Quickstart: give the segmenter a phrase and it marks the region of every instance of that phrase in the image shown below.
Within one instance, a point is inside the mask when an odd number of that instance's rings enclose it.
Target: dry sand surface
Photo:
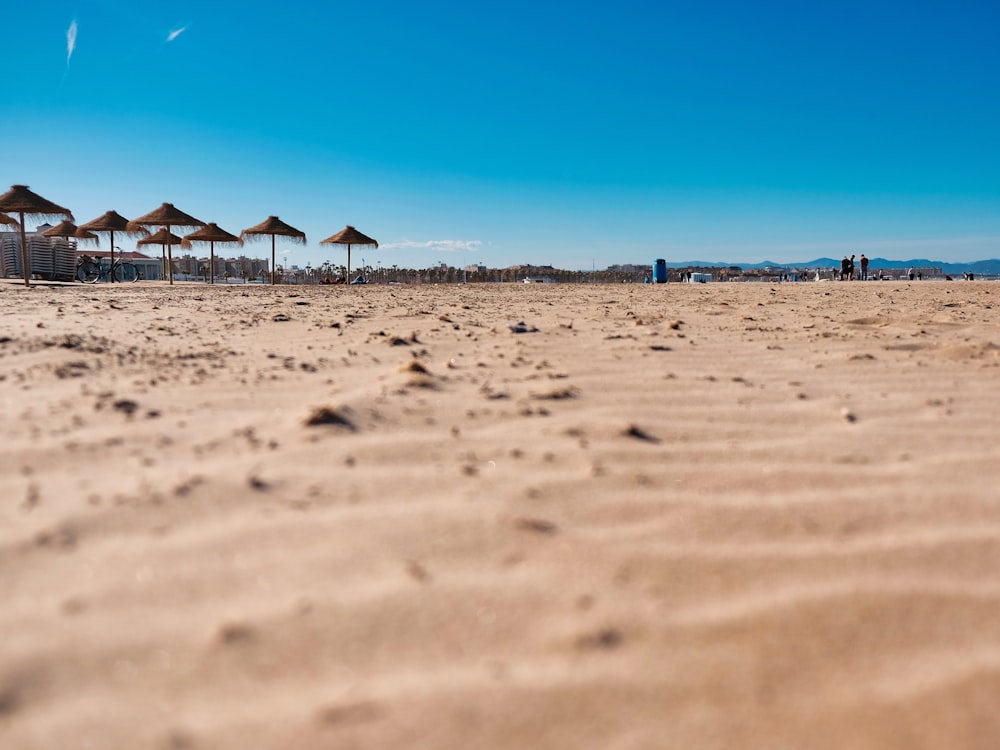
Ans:
[[[0,748],[298,748],[995,748],[1000,746],[1000,284],[983,282],[748,284],[642,286],[492,285],[357,288],[127,285],[22,285],[0,281],[0,392],[3,418],[0,523]]]

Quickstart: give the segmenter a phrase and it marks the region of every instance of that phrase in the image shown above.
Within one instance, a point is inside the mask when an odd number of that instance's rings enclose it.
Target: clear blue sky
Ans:
[[[113,208],[131,219],[166,202],[235,233],[273,214],[308,233],[308,246],[278,245],[290,263],[344,262],[344,251],[317,243],[350,223],[384,245],[351,257],[404,266],[531,263],[580,268],[654,259],[786,262],[856,252],[891,258],[927,257],[955,262],[1000,256],[1000,4],[993,2],[657,2],[396,2],[134,2],[45,0],[2,9],[4,86],[0,96],[0,190],[18,182],[71,209],[80,223]],[[264,244],[249,254],[268,255]]]

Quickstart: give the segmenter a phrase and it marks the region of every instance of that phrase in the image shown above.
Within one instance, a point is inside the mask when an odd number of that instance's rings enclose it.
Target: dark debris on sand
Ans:
[[[509,325],[509,327],[512,332],[517,334],[539,332],[538,328],[534,326],[530,326],[523,321],[517,322],[519,323]]]
[[[625,437],[630,437],[655,444],[661,441],[636,425],[633,424],[626,428],[623,433]]]
[[[327,406],[322,406],[314,409],[304,420],[304,425],[308,427],[325,425],[330,426],[342,427],[352,431],[356,431],[356,427],[352,420],[341,410]]]

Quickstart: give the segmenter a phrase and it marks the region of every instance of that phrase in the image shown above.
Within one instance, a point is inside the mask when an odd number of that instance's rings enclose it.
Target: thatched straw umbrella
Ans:
[[[25,215],[31,215],[45,218],[54,217],[61,217],[74,220],[70,211],[30,191],[28,187],[23,185],[13,185],[9,191],[0,196],[0,211],[12,214],[18,214],[20,218],[19,226],[20,232],[22,261],[25,285],[30,287],[30,266],[25,227]]]
[[[347,245],[347,277],[346,281],[350,282],[350,253],[352,245],[370,246],[378,247],[378,242],[355,229],[353,226],[348,225],[345,229],[328,238],[321,241],[320,244],[336,244]]]
[[[165,202],[157,209],[128,223],[128,230],[133,231],[149,226],[158,226],[166,229],[166,234],[170,234],[171,227],[182,229],[196,229],[205,225],[203,222],[177,209],[173,204]],[[172,254],[171,249],[173,244],[180,244],[180,240],[176,243],[163,243],[164,253],[164,261],[167,266],[169,283],[173,285],[172,262]],[[145,242],[142,244],[157,244],[155,243]]]
[[[60,222],[60,224],[51,227],[41,232],[42,236],[69,239],[76,239],[90,241],[95,241],[99,238],[94,234],[88,231],[82,230],[71,221],[67,219]]]
[[[169,247],[182,244],[182,238],[173,234],[166,228],[161,228],[156,232],[145,237],[137,241],[137,246],[154,245],[159,245],[162,247]],[[169,276],[171,285],[173,283],[172,268],[171,264]],[[172,265],[172,253],[170,256],[170,262]]]
[[[271,280],[273,286],[276,282],[275,259],[275,236],[289,237],[294,243],[306,245],[306,235],[282,221],[276,216],[270,216],[263,222],[253,227],[242,230],[240,240],[255,240],[270,236],[272,241]]]
[[[80,226],[77,232],[86,233],[108,233],[111,251],[110,260],[112,270],[114,266],[114,237],[116,232],[132,236],[144,236],[149,234],[145,228],[140,226],[130,230],[129,226],[130,222],[114,210],[110,210],[97,218]],[[110,281],[114,282],[114,273],[112,272]]]
[[[214,222],[210,222],[202,228],[185,236],[182,242],[182,247],[190,247],[192,242],[210,242],[210,283],[214,284],[215,275],[214,268],[214,245],[216,242],[223,243],[237,243],[242,245],[243,241],[238,237],[217,226]]]

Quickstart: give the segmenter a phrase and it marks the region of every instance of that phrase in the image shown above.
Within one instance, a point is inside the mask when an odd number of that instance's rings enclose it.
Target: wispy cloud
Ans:
[[[73,20],[70,25],[66,33],[67,43],[67,54],[66,65],[69,67],[72,56],[75,50],[77,38],[77,25],[76,20]]]
[[[187,30],[188,26],[186,25],[178,29],[171,31],[168,35],[166,39],[168,43],[173,41],[183,33]]]
[[[411,241],[404,241],[385,243],[379,246],[383,249],[425,249],[443,253],[468,251],[480,248],[483,243],[479,240],[441,240]]]

